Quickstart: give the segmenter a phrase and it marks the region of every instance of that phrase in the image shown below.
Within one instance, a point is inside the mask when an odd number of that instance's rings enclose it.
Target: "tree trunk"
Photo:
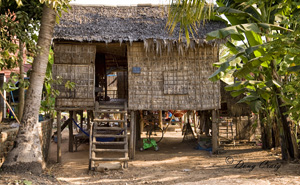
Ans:
[[[22,120],[22,118],[24,107],[25,94],[24,89],[24,83],[21,84],[20,82],[23,82],[24,78],[24,68],[23,64],[24,60],[23,55],[24,45],[23,47],[23,42],[20,41],[19,46],[20,55],[22,60],[19,61],[19,70],[20,76],[19,85],[19,89],[18,106],[18,119],[21,120]]]
[[[39,137],[40,128],[40,124],[38,124],[38,116],[40,105],[41,98],[44,79],[47,65],[50,46],[56,19],[55,11],[44,4],[43,10],[43,14],[41,22],[41,26],[39,34],[38,42],[37,46],[41,49],[34,60],[33,65],[33,70],[30,77],[30,85],[27,94],[25,104],[23,117],[21,122],[23,126],[20,129],[16,143],[16,147],[11,151],[2,167],[3,167],[5,171],[18,171],[20,172],[29,171],[33,173],[41,173],[45,166],[42,154],[40,142]]]
[[[267,113],[263,111],[260,111],[259,115],[259,119],[261,127],[261,135],[262,145],[262,149],[271,149],[272,145],[272,133],[270,129],[268,121],[264,120],[265,117],[266,119],[268,115],[266,115]]]
[[[283,106],[284,103],[283,102],[279,95],[276,95],[279,119],[278,121],[280,125],[279,125],[281,140],[282,160],[297,159],[299,158],[298,145],[296,140],[295,135],[292,130],[291,126],[292,123],[287,121],[287,115],[283,114],[288,111],[287,110],[286,106]],[[277,94],[281,92],[279,90],[277,87],[275,90]]]

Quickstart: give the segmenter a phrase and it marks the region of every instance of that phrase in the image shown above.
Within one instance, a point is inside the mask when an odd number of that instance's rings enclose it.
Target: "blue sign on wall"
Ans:
[[[141,67],[132,67],[132,73],[136,74],[140,74],[141,72]]]

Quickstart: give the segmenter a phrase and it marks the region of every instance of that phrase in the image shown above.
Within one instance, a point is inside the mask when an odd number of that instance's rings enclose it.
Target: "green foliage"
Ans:
[[[231,91],[231,95],[236,96],[243,94],[245,97],[239,101],[247,103],[254,113],[260,113],[260,120],[265,129],[270,129],[275,124],[281,139],[281,147],[283,159],[291,158],[298,158],[297,153],[293,153],[298,149],[297,143],[293,142],[295,134],[290,130],[295,130],[295,125],[299,125],[300,119],[300,108],[299,104],[300,100],[300,80],[299,76],[300,64],[300,31],[299,27],[300,15],[300,4],[298,1],[286,0],[268,0],[264,1],[256,0],[245,1],[237,0],[216,0],[218,7],[213,7],[214,12],[207,12],[203,11],[204,14],[211,13],[194,18],[194,22],[189,20],[194,12],[185,14],[172,12],[168,24],[175,26],[178,22],[185,32],[191,32],[190,27],[186,24],[196,24],[204,18],[225,16],[228,21],[228,27],[211,32],[207,36],[207,40],[216,39],[224,39],[227,41],[226,46],[232,55],[220,63],[214,65],[219,68],[210,77],[211,80],[215,81],[229,74],[235,79],[234,84],[228,86],[224,89]],[[184,6],[185,3],[196,4],[203,0],[193,0],[191,1],[184,0],[177,1],[170,7],[185,8],[185,10],[170,9],[175,11],[182,12],[188,11],[187,6]],[[206,7],[200,7],[188,8],[194,11],[200,11]],[[232,40],[239,41],[242,45],[233,44]],[[180,19],[184,20],[187,16],[189,21],[181,21]],[[231,61],[238,60],[233,66]],[[282,113],[289,116],[289,121]],[[291,119],[294,124],[289,123]]]
[[[24,180],[23,183],[25,185],[32,185],[32,181],[26,180]]]
[[[70,81],[67,81],[65,84],[65,88],[70,89],[68,90],[73,90],[75,87],[75,83]]]
[[[53,115],[54,108],[55,104],[55,99],[59,94],[60,93],[59,91],[52,88],[50,87],[54,84],[60,84],[62,83],[62,79],[61,78],[53,79],[52,76],[52,66],[54,62],[53,54],[54,54],[52,49],[50,49],[49,56],[46,73],[44,84],[43,99],[41,102],[40,112],[41,111],[42,111],[46,113],[46,115],[50,116]]]
[[[0,70],[5,69],[10,69],[16,67],[19,61],[23,61],[23,56],[18,55],[19,46],[18,42],[20,41],[25,44],[27,59],[33,58],[37,53],[39,48],[37,46],[38,38],[37,34],[41,23],[41,19],[43,11],[43,5],[45,4],[53,8],[57,13],[57,21],[61,15],[62,11],[66,11],[70,7],[69,4],[70,0],[0,0],[0,32],[1,36],[0,43]],[[54,108],[55,98],[59,93],[58,91],[51,88],[51,85],[55,83],[62,83],[61,77],[53,81],[52,74],[53,52],[50,52],[49,61],[47,68],[44,86],[44,98],[41,103],[41,110],[45,111],[49,113]],[[22,79],[16,74],[12,73],[9,82],[4,85],[4,89],[8,91],[16,90],[15,82],[19,80],[19,85],[26,87],[30,84]],[[68,82],[65,87],[74,88],[75,84]]]

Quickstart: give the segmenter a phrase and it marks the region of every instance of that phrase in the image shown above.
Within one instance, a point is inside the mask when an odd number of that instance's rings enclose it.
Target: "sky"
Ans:
[[[74,4],[92,4],[109,5],[129,5],[146,4],[169,4],[170,0],[72,0],[71,3]]]

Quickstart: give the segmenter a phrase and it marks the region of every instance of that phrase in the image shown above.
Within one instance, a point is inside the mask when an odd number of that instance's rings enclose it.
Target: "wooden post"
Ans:
[[[140,111],[136,111],[136,134],[135,132],[136,136],[136,141],[140,141],[141,139],[141,127],[140,129],[141,123],[140,125],[141,120],[141,116]],[[136,144],[135,145],[136,147]]]
[[[233,117],[232,121],[234,126],[235,124],[236,126],[236,133],[235,140],[239,139],[239,133],[238,135],[239,125],[237,123],[237,117]]]
[[[90,130],[91,129],[90,120],[91,119],[90,116],[90,111],[87,111],[87,130]]]
[[[241,131],[243,130],[242,119],[241,121],[241,117],[240,115],[237,119],[238,131],[237,129],[238,139],[240,139],[240,140],[244,138],[244,136],[243,136]]]
[[[69,152],[73,152],[73,143],[74,145],[73,138],[73,120],[71,121],[70,121],[68,126],[69,128]],[[75,117],[74,115],[75,111],[69,111],[69,116],[72,120],[72,118],[74,119]]]
[[[134,137],[133,142],[134,140],[133,144],[134,148],[134,154],[133,159],[135,157],[136,143],[136,142],[138,138],[137,134],[138,120],[138,113],[140,112],[136,111],[135,114],[135,115],[134,119],[135,117],[134,124],[135,122],[134,130],[133,134],[134,132]]]
[[[57,114],[57,162],[59,163],[63,162],[61,160],[61,111],[58,111]]]
[[[134,138],[135,134],[135,112],[133,111],[131,111],[131,115],[130,119],[131,117],[130,126],[130,149],[129,151],[130,159],[134,159],[135,153],[135,148],[134,144],[135,136]]]
[[[159,124],[161,129],[163,129],[163,125],[162,116],[162,110],[159,110]]]
[[[198,137],[197,132],[197,119],[196,110],[193,111],[194,127],[194,131],[196,136]]]
[[[83,111],[80,111],[80,126],[83,130]],[[81,130],[78,132],[83,132]]]
[[[229,124],[228,126],[229,122],[227,119],[226,124],[226,126],[227,130],[226,128],[227,140],[229,137]]]
[[[216,110],[212,110],[212,151],[214,154],[218,153],[218,129],[217,125],[218,123],[217,114]]]
[[[140,134],[142,134],[142,133],[144,130],[143,131],[144,127],[143,115],[143,111],[140,111],[140,120],[141,118],[140,123]]]
[[[108,98],[106,97],[108,96],[107,91],[108,86],[107,81],[107,75],[109,75],[105,73],[107,73],[106,62],[106,60],[104,64],[105,68],[104,69],[105,76],[104,80],[105,78],[105,96],[104,100],[107,101]],[[105,60],[105,56],[104,59]]]

